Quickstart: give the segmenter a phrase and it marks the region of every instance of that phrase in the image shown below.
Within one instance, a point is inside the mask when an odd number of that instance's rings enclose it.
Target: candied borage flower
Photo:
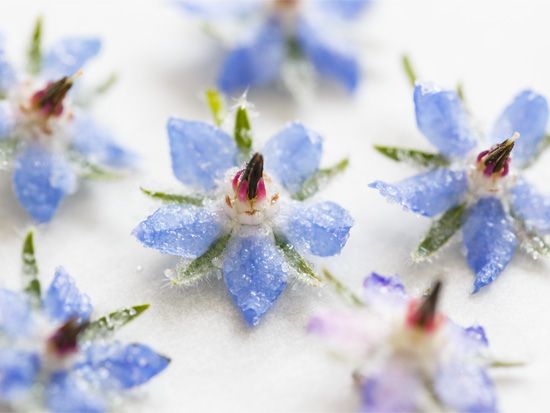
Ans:
[[[462,228],[463,240],[468,264],[475,275],[473,293],[495,280],[506,267],[520,246],[535,258],[549,253],[550,249],[543,237],[550,233],[550,199],[540,194],[521,176],[523,171],[548,145],[549,141],[545,134],[548,117],[548,105],[544,97],[530,90],[520,92],[500,115],[492,131],[487,137],[487,143],[480,142],[459,96],[455,91],[442,89],[430,83],[417,83],[414,89],[414,102],[418,127],[433,146],[440,150],[438,154],[399,148],[375,147],[383,154],[395,160],[409,161],[430,170],[394,184],[377,181],[370,185],[390,201],[395,202],[413,212],[436,220],[412,257],[419,262],[429,257],[449,240],[458,229]]]
[[[99,39],[84,37],[70,37],[62,39],[52,45],[49,50],[43,53],[41,41],[42,25],[40,18],[35,28],[29,52],[28,70],[17,71],[9,62],[0,44],[0,170],[5,169],[13,172],[12,182],[16,197],[20,203],[36,222],[47,222],[51,220],[64,198],[75,191],[79,178],[107,178],[115,176],[112,172],[133,165],[135,156],[114,142],[110,133],[95,123],[71,92],[84,64],[97,55],[101,45]]]
[[[326,257],[338,254],[345,245],[353,222],[349,213],[336,203],[327,201],[312,203],[302,201],[311,196],[333,175],[346,168],[347,159],[332,168],[319,169],[323,145],[321,136],[298,123],[289,124],[268,141],[261,152],[251,153],[252,145],[250,125],[245,105],[241,103],[236,111],[234,137],[209,123],[171,118],[167,125],[174,176],[183,183],[197,189],[201,196],[191,196],[169,194],[144,190],[149,195],[168,202],[136,227],[133,233],[140,242],[163,253],[182,257],[185,261],[175,270],[167,274],[174,285],[187,285],[209,274],[222,275],[230,296],[249,326],[255,326],[271,307],[285,289],[291,275],[317,284],[320,280],[301,254]],[[210,93],[218,104],[213,106],[219,109],[219,95]]]
[[[149,305],[141,305],[119,310],[93,321],[91,317],[93,309],[89,297],[78,290],[72,277],[61,267],[57,268],[52,282],[45,293],[41,294],[31,232],[25,242],[23,252],[23,266],[27,287],[23,293],[0,288],[0,405],[11,411],[47,410],[54,412],[105,412],[118,395],[149,380],[165,369],[171,360],[138,343],[124,344],[109,338],[113,332],[145,311]]]
[[[308,326],[309,332],[323,338],[358,367],[354,375],[361,392],[361,411],[374,413],[416,411],[496,412],[497,402],[493,383],[488,373],[489,367],[521,365],[519,363],[494,361],[489,352],[488,341],[484,330],[480,325],[464,328],[454,323],[436,309],[442,285],[437,282],[426,296],[420,299],[410,298],[398,276],[386,277],[373,273],[365,279],[363,297],[366,308],[354,311],[329,312],[313,317]]]
[[[245,89],[270,85],[281,79],[291,92],[310,82],[314,71],[324,77],[335,80],[351,92],[357,88],[360,78],[360,66],[355,52],[350,46],[350,42],[342,39],[342,33],[350,21],[359,17],[371,0],[332,0],[322,1],[300,0],[260,0],[231,2],[182,0],[176,0],[185,11],[203,18],[212,23],[212,30],[219,30],[223,20],[234,20],[245,27],[246,36],[226,54],[219,74],[217,83],[220,90],[227,94],[242,93]]]

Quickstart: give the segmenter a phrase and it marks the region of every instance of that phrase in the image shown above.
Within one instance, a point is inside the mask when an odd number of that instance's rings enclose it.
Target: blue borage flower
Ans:
[[[55,43],[43,55],[41,43],[42,24],[39,18],[34,32],[29,54],[29,71],[16,71],[9,61],[0,43],[0,169],[13,170],[13,186],[18,200],[35,221],[40,223],[50,221],[64,198],[76,190],[78,178],[105,178],[114,176],[102,168],[120,169],[130,166],[134,161],[134,155],[126,151],[114,142],[110,133],[95,123],[69,92],[85,63],[98,54],[101,44],[98,39],[85,37],[70,37],[62,39]]]
[[[281,76],[291,88],[298,87],[311,76],[311,67],[322,76],[329,77],[339,82],[351,93],[357,88],[360,77],[360,66],[354,53],[347,42],[338,39],[335,29],[358,17],[370,0],[334,0],[318,1],[296,0],[265,0],[228,2],[224,4],[218,1],[210,2],[187,0],[177,0],[184,10],[215,22],[217,29],[222,18],[237,20],[249,28],[249,37],[229,52],[225,58],[218,79],[218,88],[226,94],[239,93],[250,87],[258,87],[272,84]],[[300,81],[291,81],[296,76],[301,77]]]
[[[417,83],[414,89],[414,99],[418,128],[441,153],[436,154],[398,148],[376,147],[380,152],[395,160],[407,160],[424,167],[429,167],[428,171],[394,184],[377,181],[370,184],[391,202],[396,202],[408,210],[427,217],[438,217],[413,256],[416,261],[422,261],[439,249],[461,226],[468,264],[475,274],[473,293],[494,281],[506,267],[520,245],[535,258],[549,253],[550,249],[542,236],[550,233],[550,199],[540,194],[521,177],[521,170],[530,164],[549,144],[545,134],[548,117],[548,105],[544,97],[530,90],[521,91],[502,113],[487,138],[490,146],[488,150],[475,149],[478,143],[476,131],[472,128],[469,116],[456,92],[443,89],[429,83]]]
[[[0,406],[11,411],[15,409],[25,411],[47,408],[51,412],[104,412],[115,396],[146,382],[166,368],[170,361],[147,346],[139,343],[125,344],[108,339],[113,332],[145,311],[149,305],[141,305],[116,311],[92,322],[91,315],[93,310],[89,297],[79,291],[70,275],[61,267],[56,269],[54,279],[43,296],[41,292],[31,233],[28,234],[23,251],[24,269],[27,285],[24,293],[0,288]]]
[[[386,277],[373,273],[364,280],[363,300],[366,307],[361,310],[352,311],[328,312],[314,316],[308,326],[309,332],[323,338],[358,366],[354,376],[361,392],[361,411],[371,413],[422,411],[493,412],[497,411],[497,402],[493,383],[488,373],[488,367],[517,366],[521,363],[501,362],[495,361],[489,353],[487,337],[483,328],[478,325],[466,328],[460,327],[442,314],[437,312],[437,303],[442,284],[436,283],[428,295],[419,300],[408,296],[398,276]]]
[[[291,123],[269,140],[260,153],[250,156],[252,145],[250,125],[245,105],[242,101],[236,109],[234,138],[214,125],[203,122],[171,118],[167,124],[173,171],[177,179],[201,192],[200,196],[188,196],[146,191],[149,195],[169,202],[137,226],[133,233],[140,242],[163,253],[183,257],[184,263],[175,271],[168,274],[173,284],[189,284],[213,272],[223,276],[228,292],[249,326],[256,325],[278,298],[287,285],[289,275],[295,275],[304,280],[317,283],[319,279],[300,253],[324,257],[337,255],[346,243],[353,221],[347,211],[333,202],[303,203],[299,201],[314,194],[327,179],[347,166],[346,159],[330,169],[319,169],[322,152],[322,137],[298,123]],[[217,94],[216,103],[218,108],[221,101]],[[243,165],[239,159],[251,159]]]

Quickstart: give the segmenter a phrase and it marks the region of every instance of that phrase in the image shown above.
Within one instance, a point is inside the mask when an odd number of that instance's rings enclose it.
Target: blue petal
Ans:
[[[314,132],[306,128],[300,123],[294,123],[290,124],[270,139],[263,148],[263,152],[265,156],[265,166],[266,170],[274,174],[280,183],[293,193],[297,192],[301,189],[303,182],[318,170],[323,149],[323,142],[321,136]]]
[[[321,256],[332,256],[338,254],[347,242],[350,230],[353,224],[353,220],[348,212],[336,203],[326,201],[305,207],[301,206],[292,211],[291,215],[284,227],[284,234],[293,245],[299,249],[305,250],[314,255]]]
[[[89,117],[84,115],[74,117],[72,131],[73,139],[72,144],[73,148],[82,154],[92,163],[104,165],[115,168],[123,168],[131,166],[135,163],[137,156],[133,153],[126,150],[115,142],[110,132],[99,126]]]
[[[155,352],[149,347],[145,345],[134,343],[126,345],[118,343],[112,343],[110,344],[94,344],[86,349],[86,360],[75,367],[79,372],[92,381],[98,382],[105,388],[127,389],[144,384],[152,378],[164,370],[170,362],[170,359]]]
[[[156,249],[165,254],[181,256],[187,258],[194,258],[203,254],[220,234],[222,230],[217,214],[204,208],[188,205],[168,205],[160,208],[134,229],[133,235],[147,247]]]
[[[401,296],[405,296],[406,294],[404,286],[401,280],[398,276],[383,276],[373,272],[368,276],[365,279],[363,283],[363,288],[366,290],[372,290],[377,292],[387,294],[385,293],[395,294]]]
[[[224,61],[218,79],[218,86],[221,91],[227,94],[242,92],[251,87],[264,86],[273,82],[280,72],[280,68],[285,55],[284,38],[280,23],[274,19],[267,21],[261,28],[252,41],[242,45],[229,52]]]
[[[93,309],[90,299],[87,295],[80,292],[77,287],[74,280],[62,267],[57,267],[54,278],[47,291],[44,300],[44,307],[49,317],[54,320],[64,322],[73,317],[77,317],[83,320],[88,320]]]
[[[470,124],[469,118],[456,92],[449,90],[443,90],[432,84],[424,83],[415,85],[414,98],[417,124],[419,129],[434,146],[445,156],[452,158],[465,156],[476,144],[475,133]]]
[[[27,294],[15,292],[5,289],[0,289],[0,331],[3,330],[3,332],[10,336],[14,336],[23,335],[28,332],[29,327],[31,323],[31,308]]]
[[[491,138],[492,142],[499,142],[511,137],[515,131],[520,133],[520,138],[515,144],[512,156],[514,162],[523,165],[533,157],[537,152],[540,144],[545,135],[548,118],[548,105],[546,99],[542,96],[530,90],[525,90],[517,95],[511,104],[507,106],[498,119],[491,134]]]
[[[224,280],[232,300],[242,313],[246,322],[250,326],[255,326],[271,307],[286,287],[287,281],[287,271],[284,259],[274,243],[272,233],[257,234],[260,229],[254,227],[254,234],[243,234],[235,236],[231,239],[226,255],[223,267]]]
[[[55,79],[65,76],[71,76],[84,66],[88,60],[94,57],[99,53],[101,46],[101,42],[98,38],[88,37],[72,37],[65,38],[55,43],[45,55],[43,61],[43,72],[45,76],[51,79]]]
[[[32,145],[17,156],[15,163],[13,181],[14,190],[19,201],[36,222],[47,222],[52,219],[62,200],[76,189],[76,175],[70,164],[59,154],[54,153],[38,145]]]
[[[335,14],[342,18],[348,19],[352,19],[356,18],[364,11],[366,7],[372,3],[372,0],[324,0],[316,3],[316,5],[320,6],[332,15]]]
[[[226,171],[236,165],[237,148],[233,138],[221,130],[208,123],[170,118],[167,124],[169,138],[173,172],[177,179],[186,184],[198,187],[208,191],[213,190],[217,185],[217,181],[223,178]]]
[[[0,348],[0,401],[5,400],[14,400],[24,395],[35,384],[40,368],[40,359],[38,354],[30,352],[18,350],[11,348]]]
[[[14,128],[15,124],[15,120],[13,115],[7,102],[0,102],[0,142],[4,139],[9,138]]]
[[[337,44],[334,40],[323,34],[323,30],[314,28],[304,20],[300,20],[297,29],[297,39],[305,56],[309,59],[317,71],[322,75],[334,78],[344,86],[351,92],[355,90],[359,82],[360,74],[360,69],[358,61],[345,44]]]
[[[469,211],[462,229],[463,235],[463,240],[466,250],[468,264],[475,273],[474,292],[494,281],[512,259],[517,247],[517,239],[511,219],[506,213],[500,200],[493,197],[486,197],[480,199]]]
[[[196,15],[203,18],[231,18],[240,17],[259,11],[263,6],[262,2],[246,0],[231,0],[231,2],[221,2],[218,0],[211,1],[201,0],[172,0],[176,5],[182,8],[185,12]]]
[[[15,72],[13,68],[7,59],[6,54],[0,44],[0,94],[5,94],[13,84],[15,82],[16,78]]]
[[[439,369],[435,377],[434,386],[435,391],[440,401],[448,408],[454,411],[462,412],[481,413],[491,413],[497,411],[496,398],[493,384],[486,371],[486,370],[472,363],[472,361],[466,360],[461,361],[457,360],[446,365]]]
[[[468,336],[484,346],[484,347],[488,347],[489,344],[485,330],[482,326],[476,325],[464,329],[464,330],[467,335]]]
[[[92,393],[91,385],[80,380],[76,377],[63,371],[53,373],[50,378],[50,382],[45,390],[46,405],[51,412],[67,413],[71,412],[86,413],[101,413],[106,411],[105,401],[100,397]]]
[[[536,189],[521,178],[518,183],[510,190],[510,200],[514,214],[523,220],[529,230],[535,230],[543,234],[550,234],[550,197],[541,195]]]
[[[380,181],[373,182],[368,186],[376,189],[389,201],[397,203],[411,211],[429,217],[433,217],[445,211],[461,202],[468,188],[467,174],[463,171],[455,171],[444,168],[438,168],[421,174],[417,175],[394,184],[390,184]]]

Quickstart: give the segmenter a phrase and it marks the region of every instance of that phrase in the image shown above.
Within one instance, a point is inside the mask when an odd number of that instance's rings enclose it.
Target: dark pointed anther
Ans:
[[[507,139],[491,148],[490,150],[482,152],[478,155],[478,162],[482,162],[484,166],[483,174],[487,176],[491,176],[494,174],[499,174],[502,176],[506,176],[509,170],[510,156],[516,140],[520,137],[517,131],[511,138]]]
[[[43,89],[36,92],[31,98],[32,106],[41,112],[46,116],[58,116],[62,114],[63,110],[63,102],[67,94],[73,85],[74,77],[68,77],[66,76],[57,81],[50,83]]]
[[[246,181],[248,184],[247,196],[250,201],[255,198],[257,194],[258,190],[258,185],[260,180],[263,176],[263,156],[259,153],[255,153],[251,159],[248,163],[241,177],[241,181]]]
[[[50,338],[48,342],[51,350],[59,356],[64,356],[73,352],[76,351],[78,344],[78,336],[88,327],[89,323],[88,321],[83,321],[77,318],[71,318],[56,331]]]
[[[429,327],[433,322],[436,314],[437,306],[442,285],[441,281],[438,280],[432,287],[429,293],[418,306],[414,315],[415,325],[419,327],[424,328]]]

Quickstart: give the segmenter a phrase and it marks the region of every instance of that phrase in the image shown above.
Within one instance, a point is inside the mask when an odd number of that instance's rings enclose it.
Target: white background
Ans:
[[[0,0],[0,30],[4,33],[11,57],[21,59],[36,14],[44,13],[46,42],[65,34],[99,34],[104,40],[104,52],[83,77],[93,81],[115,69],[121,81],[95,108],[96,115],[118,135],[121,142],[144,155],[142,171],[120,182],[87,184],[63,205],[53,222],[37,229],[37,247],[44,285],[51,279],[55,265],[63,264],[94,301],[97,315],[124,305],[151,302],[151,310],[121,332],[123,340],[141,341],[172,357],[172,366],[135,395],[138,400],[126,404],[128,411],[355,411],[359,402],[350,377],[351,367],[329,356],[322,344],[305,334],[304,327],[312,312],[339,304],[329,289],[318,290],[300,285],[288,288],[258,329],[248,331],[226,294],[222,282],[213,280],[187,290],[167,288],[161,273],[177,261],[141,247],[128,233],[157,206],[139,193],[138,185],[183,191],[171,175],[165,126],[168,115],[208,120],[201,92],[212,83],[217,63],[216,50],[194,22],[162,1],[142,0],[45,1]],[[399,65],[400,54],[409,52],[422,76],[453,88],[457,80],[463,80],[468,104],[482,125],[488,127],[517,91],[528,86],[550,97],[550,9],[548,1],[381,0],[361,22],[360,52],[365,64],[365,80],[354,99],[334,90],[321,92],[315,102],[300,109],[281,94],[251,93],[260,117],[252,120],[259,145],[287,122],[297,118],[326,137],[325,165],[350,155],[351,169],[321,195],[347,207],[357,221],[343,255],[323,262],[348,284],[358,288],[366,273],[400,274],[411,293],[419,293],[438,276],[446,281],[443,307],[455,320],[466,325],[478,322],[485,326],[495,352],[500,356],[526,359],[530,363],[524,368],[495,372],[500,408],[506,412],[547,411],[550,401],[550,292],[549,263],[534,263],[519,254],[497,282],[476,296],[469,295],[473,278],[461,254],[459,238],[431,264],[413,265],[408,256],[430,223],[389,204],[366,185],[374,179],[397,180],[415,171],[382,158],[371,149],[373,142],[430,149],[415,127],[410,89]],[[16,203],[6,173],[0,176],[0,286],[19,287],[19,249],[30,220]],[[530,173],[530,179],[549,192],[548,154]]]

